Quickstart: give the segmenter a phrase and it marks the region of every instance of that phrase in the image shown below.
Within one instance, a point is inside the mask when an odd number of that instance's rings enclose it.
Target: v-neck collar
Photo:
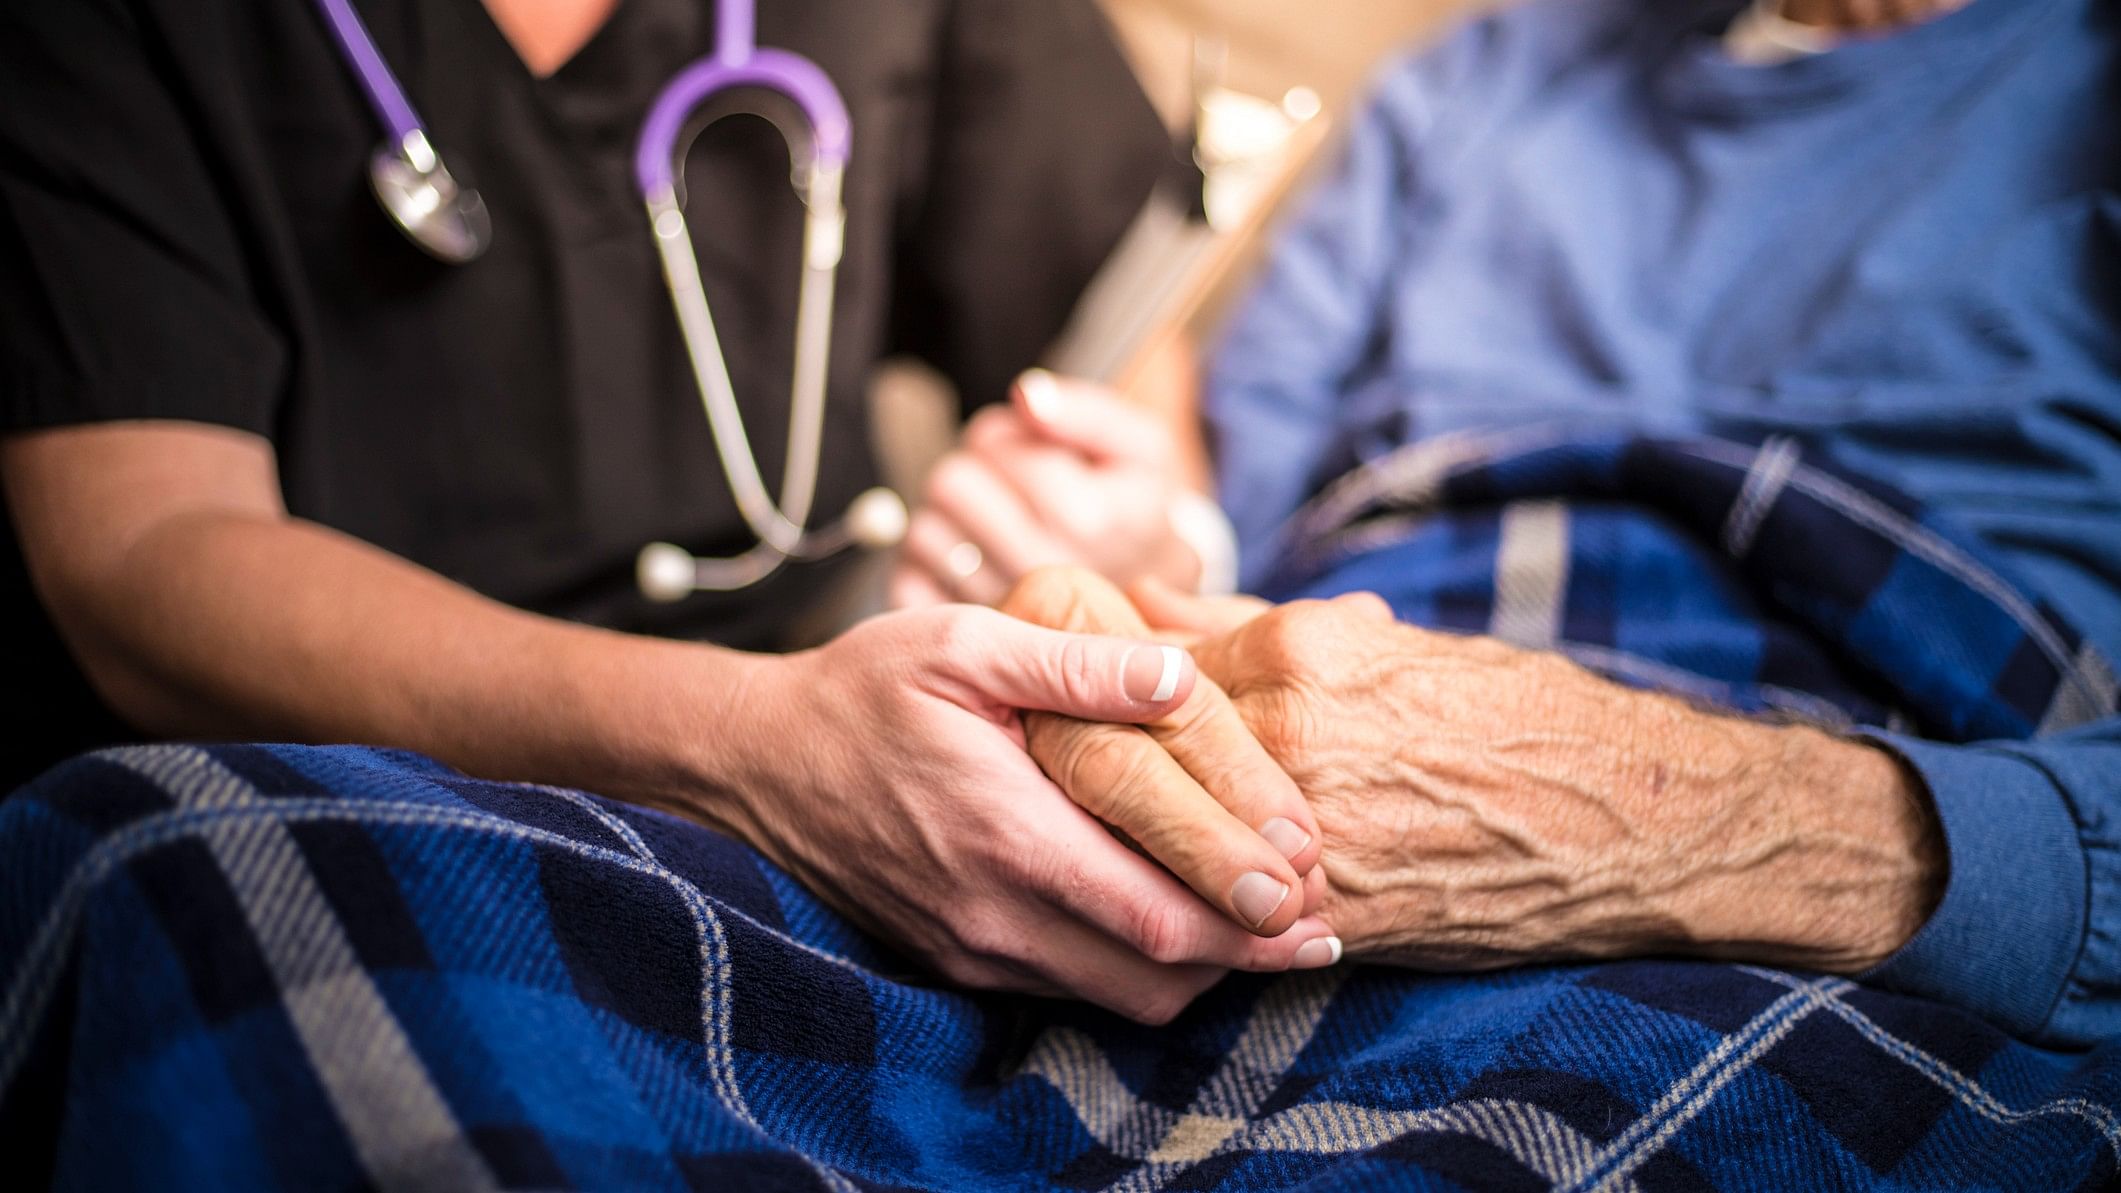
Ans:
[[[564,134],[601,146],[616,146],[628,152],[651,102],[664,83],[687,62],[710,51],[714,32],[711,6],[691,0],[620,0],[597,30],[554,72],[540,77],[529,66],[481,0],[457,0],[474,11],[466,15],[491,53],[501,57],[514,85],[531,95]]]
[[[473,0],[472,5],[477,11],[478,23],[485,27],[514,61],[521,76],[534,84],[544,84],[558,79],[586,57],[598,52],[598,44],[616,35],[613,30],[624,18],[627,10],[638,6],[631,0],[617,0],[600,24],[554,70],[541,75],[530,64],[484,0]]]

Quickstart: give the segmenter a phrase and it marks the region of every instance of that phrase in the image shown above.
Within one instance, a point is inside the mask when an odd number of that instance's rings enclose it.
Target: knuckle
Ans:
[[[1131,915],[1129,942],[1142,956],[1162,964],[1175,964],[1193,960],[1200,943],[1193,919],[1169,899],[1153,899],[1136,906]]]
[[[968,446],[982,446],[998,440],[1016,428],[1019,421],[1015,411],[1006,405],[992,405],[979,410],[968,422],[965,433],[965,441]]]
[[[1047,714],[1040,714],[1027,721],[1028,739],[1035,757],[1051,780],[1080,804],[1085,802],[1080,796],[1096,790],[1091,784],[1090,756],[1094,753],[1084,725]]]
[[[1090,807],[1101,819],[1137,835],[1158,824],[1150,752],[1159,748],[1146,735],[1134,727],[1071,721],[1053,749],[1054,780],[1078,802]]]
[[[1356,593],[1323,601],[1305,600],[1277,607],[1261,618],[1264,650],[1280,670],[1298,675],[1324,675],[1344,667],[1353,659],[1359,657],[1374,631],[1377,616],[1390,617],[1389,607],[1371,593]]]
[[[1336,598],[1336,602],[1345,610],[1366,621],[1392,620],[1394,616],[1391,606],[1380,594],[1369,591],[1355,591]]]
[[[973,669],[991,657],[997,642],[998,628],[994,619],[1008,620],[994,611],[979,607],[962,605],[947,605],[934,610],[927,625],[928,641],[924,644],[931,656],[947,667],[963,670]]]
[[[1000,916],[993,913],[975,910],[954,918],[950,926],[950,933],[957,946],[953,956],[963,963],[979,968],[990,968],[993,961],[1013,958],[1023,942],[1023,934],[1017,931]]]
[[[1069,850],[1055,846],[1042,838],[1023,856],[1022,865],[1025,885],[1029,889],[1043,894],[1059,906],[1072,907],[1085,905],[1095,897],[1096,887],[1078,856]]]
[[[1318,607],[1316,602],[1296,602],[1278,607],[1261,617],[1256,625],[1259,647],[1263,660],[1273,667],[1283,670],[1294,669],[1301,664],[1318,627]]]
[[[1091,640],[1072,636],[1063,643],[1055,661],[1055,679],[1060,691],[1076,706],[1091,706],[1101,703],[1104,653]]]
[[[952,530],[953,523],[929,504],[923,504],[913,515],[909,523],[905,542],[906,556],[926,567],[939,568],[945,552],[958,536]]]

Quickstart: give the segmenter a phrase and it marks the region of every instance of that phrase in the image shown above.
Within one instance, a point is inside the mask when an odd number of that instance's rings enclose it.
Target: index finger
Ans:
[[[1298,787],[1249,729],[1229,696],[1205,674],[1198,677],[1193,695],[1173,713],[1141,727],[1177,764],[1239,821],[1250,826],[1288,860],[1298,875],[1307,874],[1320,858],[1321,834],[1309,805]]]
[[[1026,718],[1027,741],[1034,757],[1074,800],[1130,836],[1199,893],[1254,931],[1278,931],[1283,917],[1278,907],[1262,918],[1260,908],[1273,892],[1263,879],[1283,884],[1290,873],[1301,879],[1320,857],[1320,830],[1303,795],[1251,733],[1226,695],[1202,676],[1189,697],[1171,713],[1136,730],[1037,716]],[[1004,611],[1069,630],[1126,635],[1145,633],[1144,623],[1123,594],[1095,575],[1064,570],[1032,573],[1004,603]],[[1268,894],[1236,897],[1238,882]]]
[[[1046,713],[1025,717],[1027,746],[1043,770],[1077,805],[1128,836],[1207,901],[1254,934],[1277,936],[1300,918],[1305,901],[1299,892],[1301,878],[1277,847],[1226,809],[1153,738],[1134,726],[1079,721]],[[1310,839],[1292,829],[1283,837],[1308,850]]]

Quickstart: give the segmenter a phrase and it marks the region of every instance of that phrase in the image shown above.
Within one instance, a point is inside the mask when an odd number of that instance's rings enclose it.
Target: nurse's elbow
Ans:
[[[163,737],[201,733],[196,695],[153,646],[183,637],[184,631],[167,597],[186,587],[184,553],[166,550],[171,535],[204,516],[284,517],[271,448],[254,435],[196,424],[139,421],[45,430],[0,437],[0,483],[31,585],[58,635],[93,690],[118,716],[145,733]]]

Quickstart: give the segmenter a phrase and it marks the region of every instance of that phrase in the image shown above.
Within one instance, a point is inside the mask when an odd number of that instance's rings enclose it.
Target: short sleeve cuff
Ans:
[[[1881,732],[1869,738],[1904,759],[1925,781],[1946,837],[1950,869],[1946,891],[1935,913],[1910,942],[1863,978],[1868,983],[1977,1010],[2019,1036],[2036,1036],[2046,1027],[2081,950],[2086,932],[2088,863],[2077,826],[2061,791],[2043,769],[2026,759],[1978,747],[1943,745]]]

